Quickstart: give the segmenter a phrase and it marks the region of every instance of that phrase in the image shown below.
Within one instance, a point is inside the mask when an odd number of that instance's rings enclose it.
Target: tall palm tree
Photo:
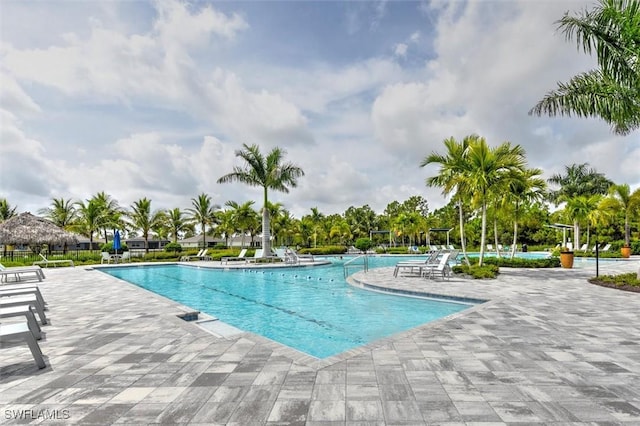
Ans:
[[[318,234],[321,229],[322,222],[324,218],[324,214],[321,213],[317,207],[311,207],[311,215],[308,216],[310,220],[313,225],[314,247],[315,249],[317,246],[317,242]]]
[[[145,197],[135,202],[130,206],[130,210],[127,214],[130,220],[131,227],[140,231],[145,243],[145,253],[149,253],[149,247],[148,242],[150,231],[158,225],[163,223],[163,215],[162,211],[151,212],[151,201]]]
[[[572,220],[579,225],[582,223],[587,223],[587,246],[589,243],[589,236],[591,223],[593,223],[594,213],[598,208],[602,197],[600,194],[595,194],[591,195],[581,195],[570,198],[566,200],[565,211]],[[574,243],[574,249],[576,250],[580,247],[578,238]]]
[[[261,187],[263,191],[262,230],[262,239],[263,257],[271,256],[270,233],[270,219],[267,207],[269,189],[286,193],[290,192],[287,186],[296,187],[298,178],[304,176],[304,170],[292,163],[283,161],[286,151],[276,147],[269,152],[266,157],[261,153],[258,146],[243,144],[243,149],[235,151],[235,155],[245,161],[244,167],[234,166],[233,171],[219,178],[218,183],[240,182],[252,186]]]
[[[624,229],[625,247],[630,247],[630,220],[634,214],[640,210],[640,188],[633,193],[632,194],[629,184],[622,184],[620,185],[612,185],[610,189],[609,194],[602,202],[601,207],[606,210],[616,211],[621,211],[624,215]]]
[[[442,188],[442,193],[446,196],[453,193],[453,199],[457,202],[459,213],[459,222],[461,243],[461,247],[465,261],[468,266],[469,262],[466,250],[466,243],[464,227],[463,200],[470,196],[466,185],[465,174],[465,165],[471,141],[478,137],[475,135],[466,136],[461,142],[456,141],[453,137],[443,140],[446,150],[446,154],[432,153],[424,158],[420,165],[422,167],[435,163],[440,165],[438,175],[426,178],[426,185],[430,187],[438,186]]]
[[[481,208],[481,243],[479,259],[479,265],[483,264],[484,253],[486,242],[487,208],[492,188],[501,186],[509,174],[515,170],[524,169],[526,165],[524,149],[519,145],[512,146],[508,141],[494,148],[490,148],[484,138],[477,137],[469,144],[469,150],[464,167],[465,185],[473,192],[473,202]]]
[[[93,238],[94,234],[99,232],[103,223],[104,223],[103,218],[104,211],[101,204],[96,200],[92,198],[85,202],[81,201],[76,202],[77,208],[77,219],[70,225],[70,229],[89,238],[90,242],[90,250],[93,250]]]
[[[549,199],[557,205],[563,202],[567,202],[572,199],[581,196],[589,196],[599,194],[603,195],[607,193],[613,182],[606,178],[603,174],[598,172],[594,169],[588,167],[588,163],[565,166],[564,174],[554,174],[548,180],[549,184],[559,185],[560,188],[549,193]],[[580,224],[578,220],[574,218],[574,247],[578,247],[580,239]]]
[[[176,208],[169,210],[165,213],[166,221],[166,225],[169,230],[169,234],[171,237],[173,243],[177,243],[178,237],[181,233],[190,230],[193,226],[187,219],[183,211],[179,208]]]
[[[53,198],[50,207],[39,209],[38,213],[42,215],[57,225],[62,228],[66,228],[73,223],[76,218],[76,204],[70,199],[65,200],[62,196],[60,199]]]
[[[108,243],[108,230],[123,229],[125,224],[123,217],[124,211],[119,205],[117,201],[103,191],[95,194],[92,198],[99,206],[102,211],[100,216],[101,216],[100,228],[102,229],[105,241],[105,244]]]
[[[190,216],[192,221],[200,225],[203,238],[203,248],[207,248],[206,241],[206,231],[207,226],[211,226],[217,222],[216,211],[220,206],[213,204],[210,196],[202,192],[197,198],[192,198],[191,200],[193,208],[186,209]]]
[[[0,198],[0,222],[4,221],[16,215],[16,211],[17,207],[11,207],[6,198]]]
[[[613,133],[624,135],[640,127],[640,2],[636,0],[599,0],[598,5],[591,11],[586,10],[576,16],[571,15],[567,12],[558,22],[568,41],[575,38],[578,48],[589,54],[596,53],[598,68],[576,75],[567,83],[559,83],[557,89],[548,93],[529,113],[538,115],[547,114],[551,116],[575,114],[580,117],[600,117],[612,126]]]
[[[277,245],[277,240],[278,228],[279,224],[278,220],[283,213],[284,207],[282,203],[278,202],[275,203],[267,202],[267,208],[269,213],[271,230],[270,231]]]

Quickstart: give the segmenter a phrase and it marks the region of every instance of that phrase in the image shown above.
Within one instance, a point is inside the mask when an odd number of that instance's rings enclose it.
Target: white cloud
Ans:
[[[407,53],[408,45],[404,43],[397,43],[394,50],[394,54],[399,57],[405,57]]]

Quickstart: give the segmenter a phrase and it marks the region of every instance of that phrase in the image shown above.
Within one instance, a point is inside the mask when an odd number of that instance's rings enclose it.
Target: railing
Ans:
[[[365,253],[365,255],[361,255],[349,260],[344,263],[343,267],[344,277],[346,278],[349,274],[349,269],[362,267],[365,273],[368,271],[368,257]]]

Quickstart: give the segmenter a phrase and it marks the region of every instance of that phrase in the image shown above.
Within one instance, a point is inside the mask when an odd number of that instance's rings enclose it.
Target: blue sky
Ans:
[[[0,113],[2,117],[0,156],[0,194],[21,211],[35,211],[48,205],[53,197],[84,199],[104,190],[125,206],[143,197],[151,198],[153,208],[190,207],[190,199],[205,191],[221,206],[228,200],[260,202],[260,191],[237,184],[218,185],[215,181],[238,163],[233,154],[244,143],[260,145],[265,152],[276,145],[287,150],[287,158],[301,166],[307,174],[289,194],[271,193],[271,201],[280,201],[298,217],[317,206],[324,214],[341,213],[348,207],[368,204],[380,213],[389,202],[422,194],[434,209],[447,203],[436,188],[426,188],[423,181],[437,170],[417,166],[428,153],[441,150],[443,139],[477,133],[495,145],[507,140],[526,148],[531,166],[543,168],[546,176],[562,171],[565,164],[588,162],[616,182],[640,186],[640,138],[637,133],[624,137],[613,136],[605,123],[595,119],[529,117],[527,111],[556,83],[593,66],[593,61],[557,32],[554,23],[566,10],[578,11],[592,4],[586,1],[331,1],[182,2],[178,1],[7,1],[0,3]]]

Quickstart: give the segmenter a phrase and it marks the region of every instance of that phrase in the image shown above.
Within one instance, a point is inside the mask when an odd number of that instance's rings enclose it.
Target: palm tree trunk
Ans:
[[[497,220],[497,213],[494,217],[494,236],[496,251],[496,256],[497,258],[501,257],[501,254],[499,248],[499,244]]]
[[[479,258],[479,266],[483,266],[483,261],[485,248],[486,238],[486,233],[487,211],[486,204],[483,200],[482,207],[482,211],[481,234],[481,244]]]
[[[575,218],[574,221],[574,239],[573,250],[577,250],[579,248],[580,234],[580,228],[579,223]]]
[[[514,220],[514,228],[513,239],[510,256],[510,259],[513,259],[515,257],[517,242],[518,224],[517,220],[518,219]]]
[[[271,255],[270,232],[270,227],[269,212],[267,206],[268,199],[267,198],[267,189],[268,188],[264,187],[264,204],[262,214],[262,237],[263,257],[267,257]]]
[[[461,201],[460,200],[458,204],[459,208],[459,221],[460,229],[461,247],[464,259],[468,267],[470,264],[467,254],[466,249],[466,244],[464,230],[464,229],[463,206]],[[428,240],[427,245],[429,242]]]

